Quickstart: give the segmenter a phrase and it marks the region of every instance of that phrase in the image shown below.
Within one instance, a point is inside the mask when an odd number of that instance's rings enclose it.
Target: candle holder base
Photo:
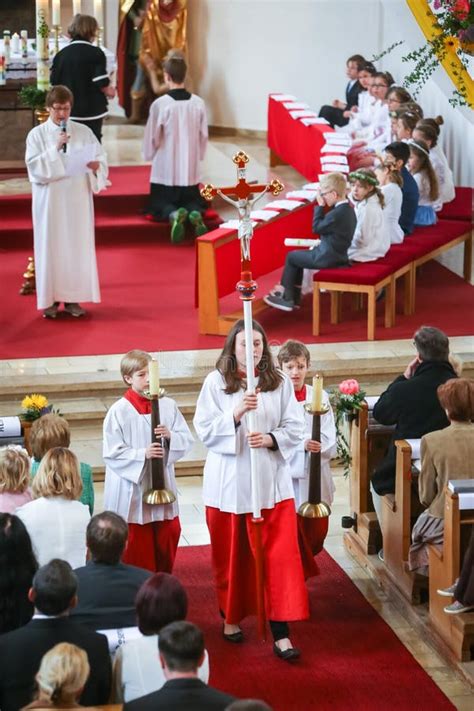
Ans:
[[[323,405],[323,409],[319,410],[313,410],[312,403],[306,403],[304,407],[307,413],[311,415],[317,415],[321,416],[329,412],[329,407],[324,407]]]
[[[331,510],[328,504],[324,502],[314,504],[307,502],[301,505],[298,510],[298,514],[303,517],[308,518],[323,518],[327,517],[331,514]]]
[[[142,498],[144,503],[152,505],[164,505],[173,503],[176,499],[175,494],[171,491],[167,489],[150,489],[144,493]]]

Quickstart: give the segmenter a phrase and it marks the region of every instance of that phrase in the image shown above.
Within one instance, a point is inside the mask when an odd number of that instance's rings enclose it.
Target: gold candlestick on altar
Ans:
[[[54,38],[54,54],[56,55],[59,51],[59,39],[61,31],[61,27],[59,25],[55,25],[53,26]]]

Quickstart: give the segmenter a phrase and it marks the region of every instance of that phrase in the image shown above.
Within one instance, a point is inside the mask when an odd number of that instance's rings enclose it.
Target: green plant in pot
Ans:
[[[42,123],[47,119],[49,115],[46,109],[45,104],[47,92],[46,90],[38,89],[33,83],[22,87],[18,94],[20,100],[23,105],[31,108],[34,112],[37,123]]]

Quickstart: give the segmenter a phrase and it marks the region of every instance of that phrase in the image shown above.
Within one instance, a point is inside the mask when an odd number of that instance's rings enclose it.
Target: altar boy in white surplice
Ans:
[[[93,194],[103,189],[107,183],[107,166],[105,153],[91,130],[83,125],[69,120],[73,103],[73,95],[67,87],[57,85],[47,93],[46,102],[49,118],[46,122],[32,129],[28,135],[25,159],[32,188],[32,203],[37,301],[37,306],[46,318],[56,318],[61,301],[65,306],[65,310],[74,317],[84,316],[85,312],[78,302],[100,302],[100,294],[95,249]]]
[[[152,356],[142,350],[131,350],[122,358],[120,370],[123,380],[129,387],[124,396],[112,405],[105,418],[103,429],[103,457],[106,467],[104,494],[104,508],[115,512],[127,520],[129,531],[127,547],[121,560],[125,563],[153,571],[171,573],[181,532],[177,499],[173,503],[162,505],[151,505],[143,501],[143,494],[152,487],[151,462],[152,458],[163,458],[165,487],[177,495],[174,467],[174,463],[185,455],[191,447],[193,438],[185,420],[171,397],[160,397],[160,424],[155,430],[155,434],[161,436],[161,443],[151,441],[151,401],[145,394],[149,387],[149,364]]]

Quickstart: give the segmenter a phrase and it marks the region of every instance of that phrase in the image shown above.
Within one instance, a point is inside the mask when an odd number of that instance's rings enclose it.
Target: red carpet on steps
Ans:
[[[322,575],[309,581],[311,620],[292,624],[292,640],[302,651],[302,658],[291,666],[272,655],[270,639],[265,644],[257,639],[255,618],[248,618],[242,625],[246,640],[242,645],[234,645],[224,641],[221,634],[222,624],[217,611],[217,604],[211,576],[210,546],[179,547],[174,572],[187,588],[190,603],[188,618],[203,630],[210,659],[210,683],[220,689],[241,698],[261,698],[271,705],[274,711],[393,711],[443,711],[455,708],[405,648],[394,633],[365,599],[345,573],[325,551],[317,557]]]

